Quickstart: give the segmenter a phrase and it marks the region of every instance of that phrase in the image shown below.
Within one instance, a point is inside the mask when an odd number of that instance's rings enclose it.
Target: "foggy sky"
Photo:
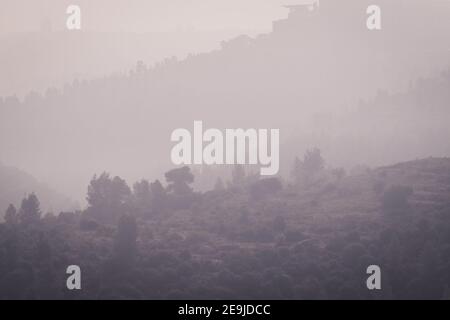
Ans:
[[[436,137],[448,137],[447,110],[441,110],[435,115],[410,112],[408,123],[400,111],[392,116],[393,109],[381,99],[380,114],[372,115],[366,110],[355,115],[343,110],[358,107],[357,100],[369,101],[384,92],[401,93],[421,77],[436,77],[450,66],[448,39],[449,22],[446,16],[449,8],[432,8],[424,15],[425,2],[398,1],[384,12],[384,30],[373,34],[365,26],[365,1],[348,0],[348,7],[329,0],[320,13],[279,21],[273,31],[253,37],[242,36],[219,47],[221,39],[216,33],[217,48],[203,39],[197,43],[179,32],[168,42],[165,34],[158,38],[141,38],[114,31],[147,32],[162,30],[176,30],[177,26],[211,30],[219,28],[272,28],[272,21],[288,16],[278,1],[255,1],[193,0],[123,1],[81,1],[83,28],[93,31],[109,31],[109,33],[35,33],[30,37],[13,33],[0,47],[0,92],[11,83],[9,93],[25,92],[23,103],[4,97],[4,108],[0,109],[0,138],[1,162],[24,170],[71,196],[82,200],[89,178],[105,170],[131,180],[159,177],[169,168],[170,132],[176,128],[190,128],[193,120],[203,120],[209,128],[281,128],[283,143],[290,138],[298,140],[283,148],[294,153],[280,160],[288,165],[293,155],[301,155],[306,147],[320,147],[329,162],[341,166],[358,163],[377,165],[435,155],[450,155],[447,141]],[[8,1],[2,1],[1,20],[3,31],[38,31],[42,19],[51,19],[54,31],[64,24],[66,1]],[[154,60],[170,57],[180,52],[195,53],[210,52],[180,61],[169,59],[154,68]],[[137,60],[142,60],[149,68],[141,73],[130,73]],[[426,109],[433,96],[417,97],[418,110]],[[88,84],[72,79],[97,79]],[[42,94],[28,94],[39,86]],[[119,69],[124,72],[119,76],[111,77]],[[380,129],[375,136],[371,126]],[[59,89],[46,91],[51,85]]]
[[[76,79],[90,79],[118,72],[127,72],[139,59],[151,64],[167,57],[176,56],[181,59],[190,53],[206,52],[218,48],[221,41],[243,34],[255,35],[271,31],[273,20],[285,18],[288,12],[281,4],[300,3],[304,0],[269,0],[265,1],[251,0],[128,0],[2,0],[0,6],[0,96],[16,95],[22,97],[31,91],[43,92],[50,87],[59,87]],[[82,32],[70,32],[65,29],[67,16],[66,9],[70,4],[80,5],[81,9]]]
[[[225,1],[219,0],[119,0],[114,1],[106,0],[2,0],[0,14],[0,32],[38,31],[44,22],[50,21],[54,30],[62,30],[65,25],[65,9],[70,4],[79,4],[82,10],[83,29],[90,31],[117,31],[140,32],[170,31],[182,28],[188,28],[200,30],[235,29],[266,29],[270,28],[272,20],[285,16],[287,11],[282,5],[288,3],[301,3],[303,0],[229,0]]]

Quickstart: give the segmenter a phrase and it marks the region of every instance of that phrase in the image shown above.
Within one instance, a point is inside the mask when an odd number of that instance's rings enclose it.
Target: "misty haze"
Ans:
[[[208,0],[122,1],[77,1],[81,11],[81,30],[66,29],[68,1],[5,1],[0,7],[0,299],[450,299],[450,0],[402,0],[240,1]],[[241,137],[248,147],[234,163],[219,149],[226,146],[226,130],[235,129],[277,131],[277,139],[267,143],[265,153],[251,146],[251,137]],[[222,139],[207,158],[203,153],[207,143],[193,129],[198,122]],[[189,146],[176,156],[189,161],[173,161],[174,130],[191,130]],[[382,274],[381,290],[367,287],[367,266],[378,265]],[[80,266],[82,289],[66,287],[68,265]],[[381,10],[379,31],[368,28],[368,6],[376,4]],[[265,166],[273,166],[272,175],[261,175]],[[275,163],[255,161],[262,154]]]

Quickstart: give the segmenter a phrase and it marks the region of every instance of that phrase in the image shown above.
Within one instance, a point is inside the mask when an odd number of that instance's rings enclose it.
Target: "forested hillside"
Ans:
[[[194,177],[187,166],[166,172],[166,183],[141,181],[130,188],[124,180],[105,174],[94,177],[90,183],[87,194],[89,204],[86,210],[39,218],[39,208],[35,198],[29,196],[18,210],[9,209],[7,222],[0,225],[0,298],[60,298],[79,299],[131,298],[162,299],[172,298],[293,299],[379,299],[406,298],[449,299],[450,240],[450,158],[432,158],[372,169],[366,169],[350,174],[341,169],[326,168],[319,150],[311,150],[302,158],[294,162],[292,180],[284,182],[277,178],[262,179],[245,173],[244,168],[237,168],[228,184],[218,181],[214,190],[196,194],[190,187]],[[65,288],[66,267],[72,264],[80,265],[82,272],[82,291],[70,291]],[[372,264],[378,264],[383,272],[381,292],[368,291],[366,287],[366,267]]]
[[[40,183],[32,176],[16,168],[9,166],[5,166],[0,163],[0,208],[2,208],[2,212],[0,214],[0,221],[3,220],[3,210],[10,204],[19,205],[23,197],[34,192],[40,195],[41,206],[45,213],[50,212],[56,214],[65,209],[75,209],[78,205],[73,200],[53,190],[44,184]]]
[[[155,178],[170,166],[171,132],[177,128],[190,128],[194,120],[202,120],[207,128],[279,128],[282,142],[294,138],[303,139],[299,144],[285,143],[285,149],[297,151],[299,145],[304,149],[319,146],[330,161],[341,166],[362,163],[374,166],[434,155],[449,155],[436,142],[435,136],[449,136],[448,127],[435,127],[435,118],[444,119],[450,117],[447,109],[441,109],[436,115],[406,110],[394,125],[377,122],[377,129],[386,126],[386,131],[376,133],[358,132],[360,127],[369,128],[373,121],[368,114],[338,126],[332,134],[327,129],[334,116],[339,119],[353,117],[346,111],[355,109],[359,100],[370,101],[380,92],[387,92],[395,95],[407,91],[409,83],[414,83],[420,78],[436,77],[450,66],[448,42],[450,6],[447,1],[378,1],[383,7],[383,29],[375,33],[368,31],[364,23],[365,11],[370,1],[348,0],[342,6],[334,1],[322,1],[319,11],[298,10],[289,15],[288,19],[274,22],[272,32],[255,36],[243,35],[222,43],[220,49],[198,54],[187,55],[186,59],[167,58],[155,64],[143,58],[127,73],[106,75],[92,80],[76,80],[58,88],[50,88],[44,93],[31,92],[22,100],[14,96],[0,97],[0,147],[3,162],[19,167],[74,198],[82,200],[85,181],[95,172],[105,170],[115,172],[128,179],[135,180],[141,177]],[[402,126],[420,122],[428,134],[424,135],[420,144],[409,145],[417,136]],[[377,141],[370,156],[365,152],[347,152],[348,145],[364,150],[371,138]],[[378,105],[367,112],[389,112],[389,106]],[[431,91],[419,101],[433,101],[435,92]],[[397,140],[385,134],[396,129]]]

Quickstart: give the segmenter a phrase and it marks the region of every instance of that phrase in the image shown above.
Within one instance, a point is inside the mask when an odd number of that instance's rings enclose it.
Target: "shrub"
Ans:
[[[412,195],[413,191],[412,187],[402,186],[391,186],[384,192],[382,200],[382,204],[384,213],[391,214],[398,214],[405,213],[409,208],[408,202],[408,198]]]

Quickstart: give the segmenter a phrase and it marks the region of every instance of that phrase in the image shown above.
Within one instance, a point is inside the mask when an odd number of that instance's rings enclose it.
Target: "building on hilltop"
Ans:
[[[286,5],[282,7],[289,9],[288,18],[279,20],[273,22],[273,32],[277,32],[291,29],[292,27],[296,27],[300,26],[306,22],[308,17],[316,13],[319,6],[317,1],[312,4],[298,4]]]

